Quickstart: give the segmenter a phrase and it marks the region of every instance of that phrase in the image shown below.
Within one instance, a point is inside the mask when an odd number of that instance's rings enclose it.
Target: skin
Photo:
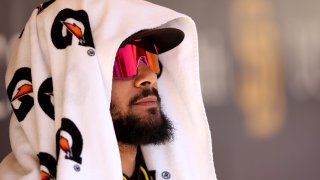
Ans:
[[[112,85],[112,90],[111,97],[112,101],[116,103],[117,105],[122,111],[121,113],[127,113],[129,109],[128,105],[130,98],[141,93],[143,89],[147,89],[156,88],[157,90],[157,77],[155,73],[143,62],[139,65],[137,74],[134,78],[126,79],[119,79],[121,80],[114,79]],[[126,144],[118,142],[120,155],[123,173],[129,176],[133,174],[135,166],[137,150],[137,145]],[[147,109],[153,108],[157,108],[160,112],[160,106],[157,102],[155,96],[148,96],[148,97],[138,100],[136,104],[132,106],[131,111],[137,115],[146,117],[151,116]]]

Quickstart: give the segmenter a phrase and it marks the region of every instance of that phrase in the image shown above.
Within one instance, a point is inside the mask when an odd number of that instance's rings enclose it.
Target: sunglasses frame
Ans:
[[[141,47],[134,44],[127,44],[124,46],[119,48],[116,55],[114,62],[113,71],[113,79],[130,79],[135,78],[138,72],[138,68],[141,62],[141,61],[145,63],[157,76],[157,78],[159,78],[162,72],[162,65],[158,57],[158,54],[155,54]],[[134,59],[131,66],[129,65],[120,65],[122,64],[129,60],[124,60],[124,56],[128,55],[130,59],[131,58],[135,58]],[[125,77],[124,74],[130,73],[130,71],[134,71],[133,75],[129,75]],[[155,49],[155,52],[158,52],[156,45],[153,45]],[[152,61],[152,64],[157,63],[157,65],[155,65],[151,66],[150,64]],[[148,54],[152,54],[148,56],[152,59],[147,58]],[[128,54],[123,54],[127,52],[125,51],[129,52]],[[135,65],[134,69],[132,66],[133,65]],[[123,49],[127,47],[127,50]],[[157,58],[151,58],[155,56]],[[137,54],[141,53],[141,55]],[[118,75],[115,74],[117,73]]]

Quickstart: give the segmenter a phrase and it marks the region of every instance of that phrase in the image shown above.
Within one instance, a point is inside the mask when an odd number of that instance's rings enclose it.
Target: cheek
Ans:
[[[119,107],[119,105],[122,109],[123,108],[122,104],[123,102],[123,98],[122,100],[123,96],[124,92],[123,92],[116,88],[114,88],[112,89],[111,98],[111,102],[115,105]]]
[[[122,109],[126,109],[127,106],[129,102],[130,96],[130,88],[128,84],[130,83],[126,82],[123,82],[113,81],[111,96],[111,100],[113,104],[117,105],[118,107]]]

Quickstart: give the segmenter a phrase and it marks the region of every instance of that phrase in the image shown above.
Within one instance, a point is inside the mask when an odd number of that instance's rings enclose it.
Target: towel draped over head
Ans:
[[[141,147],[144,159],[149,170],[155,172],[155,179],[192,180],[199,179],[203,180],[216,179],[213,162],[211,138],[201,94],[199,74],[198,43],[196,30],[194,22],[187,16],[166,8],[141,0],[57,0],[43,3],[35,9],[15,45],[12,51],[5,79],[8,96],[12,104],[13,112],[10,124],[10,137],[12,152],[0,163],[0,180],[11,180],[22,179],[26,180],[47,179],[67,180],[74,179],[109,179],[113,180],[122,179],[122,173],[120,157],[118,146],[109,109],[111,97],[113,64],[117,50],[123,41],[134,33],[147,29],[176,28],[184,31],[185,37],[181,44],[171,50],[158,55],[164,69],[158,81],[159,93],[162,99],[163,110],[172,121],[175,129],[175,136],[172,142],[162,145],[149,145]]]

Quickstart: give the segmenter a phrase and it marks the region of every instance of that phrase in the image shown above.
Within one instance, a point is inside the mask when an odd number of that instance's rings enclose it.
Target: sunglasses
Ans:
[[[140,63],[143,62],[159,77],[160,73],[160,66],[157,53],[156,55],[146,50],[145,49],[132,44],[128,44],[123,47],[120,47],[117,52],[114,63],[113,72],[113,78],[119,79],[136,77],[138,69]],[[155,50],[156,53],[158,49],[154,46]]]

